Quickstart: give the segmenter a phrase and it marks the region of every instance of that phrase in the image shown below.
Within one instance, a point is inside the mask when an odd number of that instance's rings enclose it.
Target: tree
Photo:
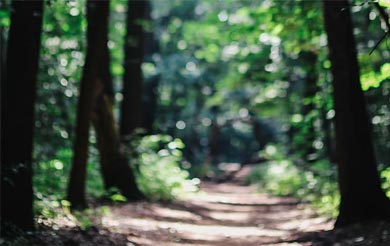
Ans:
[[[340,212],[336,222],[336,226],[342,226],[373,219],[390,219],[390,202],[382,190],[379,176],[376,167],[376,161],[370,135],[370,126],[367,113],[365,99],[360,85],[359,68],[351,18],[349,1],[328,1],[324,0],[323,4],[325,27],[328,37],[329,57],[332,64],[334,106],[336,113],[335,123],[336,139],[336,159],[338,166],[339,178],[339,187],[341,195]]]
[[[123,94],[123,99],[121,107],[121,115],[120,130],[122,138],[126,138],[130,134],[137,128],[142,126],[142,90],[143,84],[142,65],[144,54],[144,37],[145,15],[148,2],[146,1],[142,1],[128,0],[128,7],[127,19],[126,23],[127,31],[125,38],[125,45],[124,78],[122,94]]]
[[[110,56],[107,44],[108,40],[108,25],[103,25],[101,31],[104,35],[104,42],[100,48],[100,50],[104,53],[99,65],[99,70],[98,87],[102,87],[96,99],[96,103],[94,107],[93,122],[97,137],[97,142],[100,158],[101,171],[105,187],[107,190],[113,187],[118,188],[129,200],[138,200],[144,197],[137,185],[133,171],[129,165],[129,160],[122,151],[121,143],[114,115],[113,108],[115,102],[114,98],[112,78],[110,72]]]
[[[88,153],[88,143],[90,122],[92,121],[96,131],[98,146],[100,157],[101,171],[105,187],[107,189],[114,187],[118,188],[127,198],[134,200],[144,197],[137,186],[133,172],[128,164],[128,160],[121,151],[121,146],[113,112],[113,108],[114,98],[112,80],[109,69],[110,60],[109,51],[107,46],[108,36],[109,1],[102,1],[98,2],[90,0],[87,4],[88,31],[87,38],[88,45],[86,61],[82,80],[80,86],[80,96],[78,104],[76,134],[76,138],[74,146],[74,156],[68,190],[68,198],[73,207],[86,207],[85,190],[86,168]]]
[[[296,151],[302,152],[301,153],[307,161],[313,161],[313,158],[309,156],[315,152],[315,148],[314,150],[313,144],[316,139],[316,132],[314,126],[314,122],[316,117],[313,114],[316,109],[315,106],[314,99],[319,89],[318,86],[318,73],[316,68],[317,62],[317,55],[312,51],[305,51],[301,51],[299,56],[301,64],[301,67],[305,70],[305,74],[303,82],[303,101],[301,109],[301,113],[304,119],[303,123],[300,127],[300,132],[301,136],[304,136],[304,141],[297,141],[296,145]]]
[[[34,117],[34,106],[36,90],[36,76],[38,68],[40,42],[42,25],[43,5],[43,1],[12,1],[12,9],[11,24],[9,33],[6,62],[1,84],[1,225],[1,233],[6,236],[10,225],[25,230],[33,229],[34,225],[33,218],[32,160]]]
[[[104,58],[104,51],[103,47],[107,45],[105,36],[108,35],[103,31],[107,30],[109,11],[109,1],[101,1],[97,2],[92,0],[87,1],[87,19],[88,23],[87,38],[87,51],[84,69],[80,85],[80,91],[77,109],[76,129],[73,150],[73,160],[68,187],[67,196],[73,207],[86,207],[85,192],[86,170],[88,155],[89,132],[94,106],[97,96],[103,88],[99,81],[101,77],[100,71],[101,67],[101,62]]]
[[[1,24],[0,22],[0,74],[3,74],[3,72],[5,68],[4,66],[5,62],[6,47],[5,42],[6,42],[5,37],[5,29],[2,22]],[[4,3],[2,1],[0,4],[0,11],[3,11],[5,8],[6,7]]]
[[[154,130],[154,124],[156,116],[157,102],[158,94],[157,96],[157,91],[160,80],[160,74],[157,67],[158,63],[159,56],[155,56],[160,52],[159,44],[155,37],[154,32],[154,27],[153,22],[151,16],[151,6],[150,1],[146,1],[145,20],[145,25],[148,27],[144,29],[144,43],[145,61],[155,67],[155,71],[151,74],[146,74],[143,79],[143,93],[142,114],[143,112],[142,121],[143,119],[142,126],[146,131],[146,134],[152,134]]]

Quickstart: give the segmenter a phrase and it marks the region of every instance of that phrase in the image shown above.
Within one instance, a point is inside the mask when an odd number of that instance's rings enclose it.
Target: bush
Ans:
[[[177,138],[173,139],[172,137],[165,135],[152,135],[148,136],[143,136],[132,142],[132,151],[128,153],[132,159],[132,163],[136,163],[137,182],[139,185],[142,192],[151,200],[172,200],[189,192],[197,191],[198,179],[189,180],[189,173],[180,167],[180,163],[182,160],[182,150],[184,146],[183,142]]]
[[[382,182],[382,187],[388,197],[390,198],[390,167],[385,168],[387,169],[382,170],[381,174]]]
[[[68,148],[65,148],[58,151],[55,159],[49,160],[42,160],[38,162],[34,166],[33,184],[34,188],[34,205],[35,213],[38,217],[51,218],[56,216],[63,206],[61,205],[65,202],[67,184],[68,184],[68,178],[71,166],[72,156],[72,150]],[[101,197],[104,193],[103,184],[98,165],[97,167],[98,160],[98,156],[96,148],[92,147],[90,149],[90,158],[87,167],[87,173],[86,188],[89,195],[93,197]]]
[[[316,208],[319,213],[333,217],[337,216],[339,201],[340,199],[335,178],[335,173],[332,166],[326,160],[321,160],[311,163],[310,168],[302,168],[297,166],[293,162],[283,155],[281,149],[276,146],[267,146],[262,154],[269,159],[275,159],[254,168],[248,177],[248,182],[258,184],[261,191],[268,192],[274,195],[281,196],[293,196],[305,201],[309,202]]]

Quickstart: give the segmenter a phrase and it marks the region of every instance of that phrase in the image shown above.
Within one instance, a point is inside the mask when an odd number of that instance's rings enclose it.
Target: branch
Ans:
[[[390,27],[389,16],[383,7],[380,6],[378,2],[374,2],[373,4],[376,9],[378,12],[383,23],[385,24],[386,28],[385,32],[387,32],[387,34],[390,30]]]
[[[385,32],[385,33],[376,44],[370,52],[369,55],[371,55],[377,48],[386,37],[386,36],[390,36],[390,32]]]
[[[390,23],[389,16],[385,10],[385,9],[380,6],[378,2],[374,2],[371,4],[373,4],[375,8],[378,12],[382,21],[385,25],[385,33],[381,38],[370,52],[369,55],[370,55],[374,52],[384,39],[388,36],[390,36]]]

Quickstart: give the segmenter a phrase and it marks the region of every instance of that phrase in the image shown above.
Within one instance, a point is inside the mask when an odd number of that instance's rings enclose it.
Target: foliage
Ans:
[[[382,182],[382,187],[384,191],[385,191],[387,196],[390,197],[390,167],[387,168],[383,170],[382,170],[381,174]]]
[[[102,217],[105,215],[109,214],[110,212],[109,208],[105,206],[95,208],[87,209],[80,211],[75,211],[71,214],[74,216],[72,217],[78,225],[83,230],[85,230],[93,226],[101,226],[102,224]]]
[[[152,24],[161,52],[152,55],[151,62],[143,63],[144,77],[159,76],[157,116],[154,132],[160,135],[136,137],[129,147],[128,154],[138,173],[137,180],[143,191],[151,200],[170,200],[184,193],[196,190],[197,179],[190,180],[207,160],[211,144],[210,131],[213,124],[220,125],[217,161],[242,162],[257,156],[258,151],[271,161],[255,170],[250,177],[251,181],[260,183],[262,188],[277,195],[294,195],[313,202],[326,212],[334,215],[338,199],[334,165],[327,160],[332,158],[334,115],[329,72],[331,64],[327,57],[326,38],[323,27],[320,1],[258,1],[242,0],[230,1],[198,0],[188,1],[177,0],[173,1],[153,1]],[[85,57],[85,35],[87,23],[85,17],[85,0],[68,1],[52,0],[45,4],[35,120],[34,159],[34,182],[36,213],[48,217],[55,216],[58,210],[69,207],[64,199],[70,164],[79,82]],[[370,56],[369,53],[383,34],[379,15],[370,4],[358,4],[352,7],[363,89],[367,98],[367,106],[373,127],[373,136],[378,162],[382,169],[383,188],[390,194],[390,133],[389,129],[390,115],[390,56],[387,39],[381,43]],[[123,49],[125,29],[126,1],[114,0],[111,4],[109,43],[117,113],[122,96],[120,92],[123,72]],[[105,196],[115,202],[122,202],[126,199],[116,189],[104,193],[98,167],[97,149],[92,146],[88,168],[87,191],[93,197]],[[240,121],[229,124],[232,119],[249,117],[260,122],[265,135],[275,135],[280,145],[269,145],[262,151],[254,133],[253,125]],[[0,19],[2,50],[10,22],[9,1],[1,1],[0,6]],[[314,74],[316,87],[309,92],[307,79]],[[379,0],[379,5],[389,8],[389,0]],[[316,54],[317,59],[311,63],[306,53]],[[88,214],[79,216],[88,227]],[[96,140],[93,134],[89,142],[95,144]],[[263,144],[269,144],[271,140],[265,139]]]
[[[390,1],[388,0],[380,0],[378,1],[379,5],[380,5],[384,7],[390,8]]]
[[[138,170],[137,181],[141,190],[150,200],[171,200],[176,198],[181,195],[191,192],[197,191],[198,179],[189,180],[189,173],[180,167],[180,163],[182,159],[182,150],[184,146],[183,142],[178,138],[173,138],[167,135],[151,135],[149,136],[144,136],[137,140],[132,142],[132,149],[135,150],[131,152],[132,162],[136,164],[137,172]]]
[[[362,87],[363,90],[365,91],[371,88],[378,88],[383,81],[388,80],[390,79],[390,63],[386,63],[382,65],[379,72],[377,73],[372,71],[366,74],[361,75]]]
[[[70,166],[72,155],[71,149],[62,149],[57,152],[56,157],[58,158],[48,161],[43,161],[39,162],[34,165],[34,175],[33,179],[35,203],[34,207],[36,216],[42,216],[48,218],[54,217],[58,214],[58,209],[62,208],[66,210],[69,206],[67,201],[65,200],[65,194],[68,180],[67,177],[70,170]],[[86,188],[90,196],[95,197],[101,197],[104,193],[103,184],[101,179],[99,169],[95,166],[98,162],[97,157],[97,150],[92,147],[90,149],[91,157],[87,167],[88,176],[87,181]]]
[[[259,185],[259,190],[280,196],[294,196],[304,201],[310,202],[321,213],[333,217],[337,216],[337,210],[339,203],[339,195],[335,178],[331,165],[326,161],[318,161],[312,164],[310,170],[301,168],[289,158],[284,155],[281,147],[269,145],[263,154],[273,161],[257,166],[248,176],[248,181]]]

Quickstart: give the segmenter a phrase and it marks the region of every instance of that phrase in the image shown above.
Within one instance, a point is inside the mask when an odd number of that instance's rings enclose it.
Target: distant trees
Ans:
[[[351,19],[350,8],[348,1],[328,1],[324,0],[323,4],[325,27],[328,37],[329,55],[332,65],[334,106],[336,113],[335,123],[336,137],[336,161],[338,165],[339,185],[341,195],[340,212],[335,226],[341,226],[372,219],[390,219],[390,202],[382,190],[379,176],[377,170],[375,157],[372,143],[370,125],[365,100],[360,83],[356,47]]]
[[[9,30],[5,69],[1,76],[1,198],[1,234],[5,235],[10,232],[9,229],[14,227],[25,230],[32,229],[34,225],[33,218],[32,162],[34,118],[34,106],[36,91],[36,78],[39,60],[39,50],[42,25],[43,5],[43,1],[13,1],[12,6],[11,25]]]

